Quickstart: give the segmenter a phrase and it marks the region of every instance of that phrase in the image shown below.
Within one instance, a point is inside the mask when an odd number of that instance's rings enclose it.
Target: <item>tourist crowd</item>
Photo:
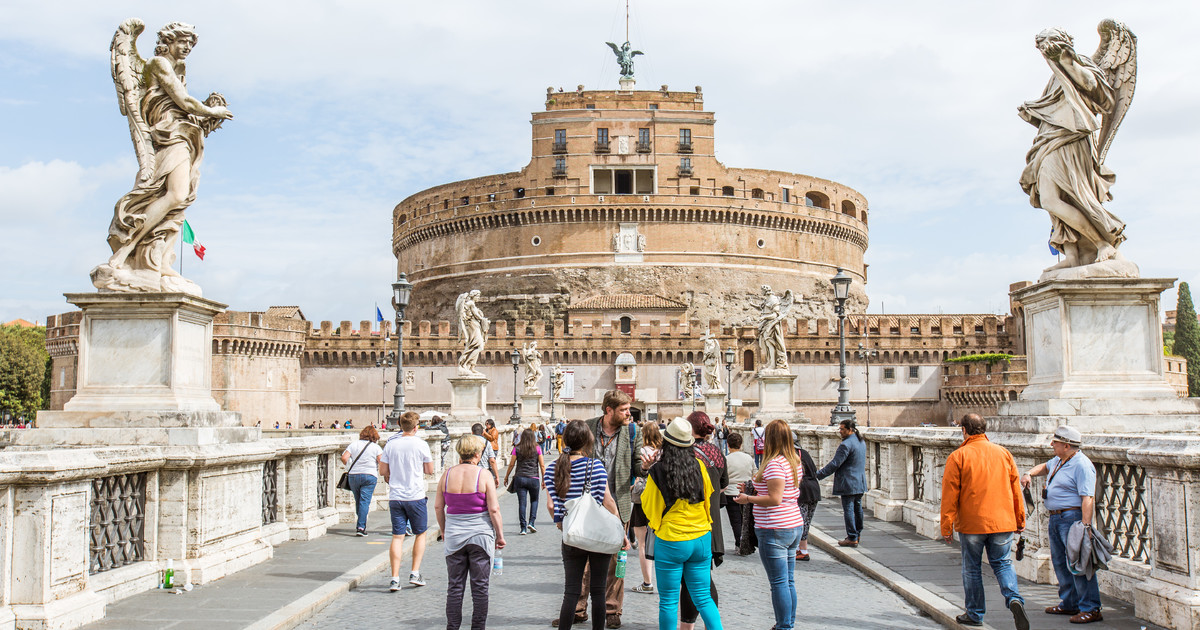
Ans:
[[[757,551],[765,573],[775,630],[789,630],[797,626],[796,564],[809,559],[807,533],[821,494],[819,480],[831,476],[843,510],[846,536],[838,545],[857,548],[863,532],[862,496],[866,492],[865,443],[852,419],[838,426],[841,441],[832,459],[820,469],[784,420],[756,423],[749,433],[751,452],[743,452],[743,437],[698,411],[663,424],[630,422],[631,397],[616,389],[604,395],[601,417],[522,428],[515,434],[502,484],[497,462],[500,434],[492,421],[477,425],[454,446],[459,461],[439,478],[433,502],[447,567],[446,627],[455,630],[462,625],[462,601],[469,581],[473,603],[472,630],[486,627],[490,574],[502,566],[499,557],[506,544],[498,493],[501,486],[518,495],[519,534],[535,534],[540,494],[545,490],[547,514],[562,533],[563,599],[551,626],[566,629],[589,621],[593,630],[621,627],[628,557],[635,547],[642,580],[628,589],[635,594],[658,594],[658,628],[691,630],[698,618],[711,630],[722,629],[714,571],[721,566],[726,548],[720,517],[725,511],[734,548],[743,556]],[[1030,627],[1009,555],[1015,545],[1019,557],[1026,517],[1021,485],[1030,486],[1032,476],[1048,475],[1044,497],[1050,515],[1051,560],[1059,580],[1060,602],[1045,612],[1070,616],[1074,624],[1102,620],[1095,568],[1105,562],[1105,539],[1091,527],[1095,468],[1080,451],[1080,432],[1063,426],[1054,433],[1054,458],[1020,476],[1010,452],[987,441],[984,419],[970,413],[960,421],[964,442],[946,461],[942,503],[942,534],[948,543],[959,532],[966,611],[956,619],[963,626],[980,626],[985,612],[980,568],[985,552],[1018,630]],[[380,450],[376,428],[367,426],[342,455],[357,510],[356,533],[364,536],[376,472],[387,480],[391,521],[391,591],[400,590],[404,539],[414,536],[408,585],[425,586],[421,571],[428,520],[424,477],[434,471],[429,443],[417,437],[418,415],[409,411],[400,417],[400,431]]]

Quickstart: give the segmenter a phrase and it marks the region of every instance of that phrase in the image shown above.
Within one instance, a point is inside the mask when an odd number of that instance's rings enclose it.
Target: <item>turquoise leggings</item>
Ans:
[[[710,595],[710,568],[712,560],[711,532],[698,538],[685,541],[671,541],[657,539],[654,550],[655,574],[659,591],[659,630],[674,630],[678,624],[678,612],[681,581],[686,583],[691,597],[707,630],[723,630],[718,610]]]

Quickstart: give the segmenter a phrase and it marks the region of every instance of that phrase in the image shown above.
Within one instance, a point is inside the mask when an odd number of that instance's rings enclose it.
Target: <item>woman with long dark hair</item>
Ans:
[[[660,460],[651,468],[642,497],[642,507],[657,538],[655,545],[655,572],[659,590],[659,630],[672,630],[676,628],[680,598],[680,582],[686,583],[696,609],[709,630],[722,630],[722,625],[718,609],[710,594],[712,553],[712,515],[709,499],[714,490],[705,466],[696,456],[693,446],[692,424],[678,417],[666,428]]]
[[[720,449],[711,439],[715,434],[716,428],[704,411],[694,411],[687,417],[695,443],[693,448],[696,456],[703,464],[710,480],[714,484],[714,488],[724,488],[729,482],[726,460]],[[718,526],[713,527],[711,537],[714,568],[720,566],[724,552],[723,528],[719,527],[721,508],[726,496],[721,492],[713,492],[709,498],[711,518]],[[685,582],[681,587],[680,604],[680,619],[679,630],[692,630],[699,613],[695,606]],[[715,584],[710,575],[710,594],[715,605],[719,605],[719,600]]]
[[[514,483],[519,505],[520,535],[537,532],[535,524],[541,485],[541,479],[545,471],[545,467],[542,450],[538,444],[533,431],[526,428],[521,435],[521,439],[513,449],[505,475],[504,484],[507,488],[515,467],[516,471]]]
[[[608,476],[602,460],[591,458],[594,437],[584,421],[575,420],[568,423],[563,433],[563,448],[559,458],[546,467],[543,479],[549,498],[547,507],[560,530],[566,513],[565,502],[583,495],[585,486],[590,485],[589,492],[593,499],[614,515],[619,515],[617,506],[608,489]],[[570,629],[575,621],[585,621],[587,616],[576,618],[575,608],[581,594],[584,569],[590,565],[590,590],[593,630],[601,630],[605,624],[605,594],[610,554],[592,552],[564,544],[562,548],[564,571],[564,594],[557,625],[561,629]],[[625,548],[630,546],[626,539]]]
[[[794,627],[797,599],[794,580],[796,555],[804,522],[798,503],[803,466],[793,446],[791,428],[782,420],[774,420],[765,427],[763,441],[763,464],[757,474],[751,478],[756,495],[750,496],[742,492],[734,500],[740,504],[751,504],[761,560],[769,580],[776,630],[790,630]]]

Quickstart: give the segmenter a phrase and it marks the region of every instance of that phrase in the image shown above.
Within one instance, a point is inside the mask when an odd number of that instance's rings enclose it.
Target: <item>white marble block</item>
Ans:
[[[542,394],[523,394],[521,397],[521,406],[520,411],[522,423],[541,423],[545,421],[546,416],[542,410]]]
[[[761,371],[756,374],[759,386],[759,409],[752,415],[751,420],[762,420],[765,424],[771,420],[780,419],[790,422],[807,422],[803,415],[795,409],[793,391],[793,384],[798,375],[787,373],[779,373],[774,370],[767,372]]]
[[[705,411],[711,418],[715,419],[724,415],[725,411],[725,392],[718,390],[709,390],[705,392]]]
[[[487,417],[486,407],[488,378],[480,376],[461,376],[448,379],[452,385],[450,415],[455,424],[462,426],[484,421]]]

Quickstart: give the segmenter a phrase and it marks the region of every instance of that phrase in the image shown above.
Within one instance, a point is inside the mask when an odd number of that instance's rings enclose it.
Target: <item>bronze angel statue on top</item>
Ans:
[[[634,65],[633,58],[638,55],[643,55],[643,51],[631,50],[631,43],[627,41],[619,47],[613,42],[605,42],[613,51],[616,56],[621,69],[621,78],[626,79],[631,79],[634,75]]]
[[[1109,191],[1116,175],[1103,163],[1116,131],[1132,101],[1136,80],[1136,36],[1121,23],[1106,19],[1097,27],[1101,38],[1099,49],[1090,57],[1076,53],[1071,36],[1057,28],[1047,29],[1036,35],[1036,45],[1050,67],[1052,76],[1041,98],[1019,105],[1019,116],[1039,128],[1019,182],[1033,207],[1045,209],[1052,219],[1051,245],[1065,256],[1061,262],[1045,270],[1040,279],[1099,277],[1138,277],[1137,266],[1121,257],[1117,247],[1125,240],[1125,224],[1102,204],[1112,198]]]
[[[194,27],[180,22],[169,23],[158,32],[154,58],[146,60],[137,52],[136,39],[145,30],[142,20],[128,19],[119,26],[111,45],[111,67],[121,113],[127,117],[139,167],[134,188],[117,202],[107,238],[113,254],[108,261],[91,270],[93,285],[102,290],[125,292],[181,292],[200,295],[199,287],[173,270],[174,250],[184,219],[184,211],[195,199],[205,137],[232,116],[221,94],[212,93],[203,103],[187,93],[185,59],[198,41]]]

